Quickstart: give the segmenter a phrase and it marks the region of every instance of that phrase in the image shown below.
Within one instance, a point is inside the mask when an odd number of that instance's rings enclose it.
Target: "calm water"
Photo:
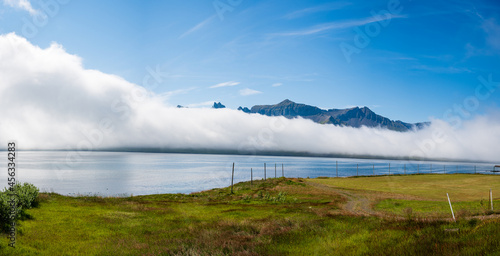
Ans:
[[[96,152],[17,152],[17,177],[19,181],[33,183],[43,191],[54,192],[67,195],[82,194],[121,195],[141,195],[163,193],[187,193],[219,187],[225,187],[230,185],[232,163],[235,162],[235,182],[250,180],[250,169],[253,168],[253,179],[264,179],[264,163],[267,163],[267,177],[275,177],[275,163],[277,164],[276,175],[281,177],[283,164],[285,177],[301,177],[336,176],[338,162],[338,176],[373,175],[389,174],[389,163],[391,174],[411,173],[424,172],[442,173],[471,172],[485,172],[493,169],[493,164],[484,164],[445,162],[414,162],[390,160],[376,160],[333,158],[289,157],[214,155],[157,153]],[[4,170],[0,172],[0,188],[7,186],[7,152],[1,152],[6,156],[0,158],[0,164]]]

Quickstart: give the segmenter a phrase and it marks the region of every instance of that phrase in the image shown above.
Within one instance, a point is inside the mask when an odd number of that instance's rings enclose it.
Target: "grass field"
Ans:
[[[68,197],[55,194],[40,194],[40,207],[28,210],[29,218],[19,222],[16,249],[7,247],[7,235],[3,234],[0,243],[0,255],[458,255],[494,255],[500,253],[500,219],[460,219],[456,222],[439,219],[421,221],[411,218],[398,218],[374,216],[363,216],[345,207],[354,199],[385,192],[398,193],[396,198],[384,197],[378,201],[374,209],[405,216],[398,211],[409,204],[418,210],[418,202],[438,202],[439,186],[449,188],[448,179],[439,175],[415,175],[387,177],[323,179],[272,179],[251,183],[245,182],[236,184],[232,195],[229,188],[217,189],[188,195],[176,194],[141,196],[121,198],[81,197]],[[472,186],[489,187],[493,180],[498,181],[496,176],[448,175],[460,186],[460,178]],[[474,190],[475,198],[468,187],[466,193],[456,189],[456,193],[470,194],[467,199],[474,200],[481,198],[481,189]],[[421,182],[433,183],[433,191],[423,192]],[[392,188],[377,189],[377,184],[383,184],[392,179]],[[406,200],[405,196],[412,199],[417,195],[424,200]],[[350,193],[357,193],[358,197],[345,197]],[[406,189],[402,193],[397,187]],[[462,201],[466,204],[473,201]]]
[[[430,175],[399,175],[387,176],[328,179],[314,179],[310,181],[328,186],[357,191],[374,201],[374,209],[398,215],[408,215],[408,210],[420,217],[431,217],[440,218],[451,217],[450,207],[445,193],[449,193],[456,217],[466,217],[492,214],[489,198],[489,189],[493,190],[493,203],[494,209],[500,209],[500,176],[495,175],[455,174],[434,174]]]
[[[399,175],[351,178],[327,179],[315,179],[314,182],[336,187],[371,191],[376,192],[384,192],[409,196],[414,196],[424,200],[446,200],[446,193],[449,193],[451,200],[456,201],[489,200],[489,189],[493,189],[493,199],[500,199],[500,175],[451,174],[433,174],[431,175]]]

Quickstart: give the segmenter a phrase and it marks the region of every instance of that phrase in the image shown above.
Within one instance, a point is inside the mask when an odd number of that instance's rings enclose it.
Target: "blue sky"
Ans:
[[[493,81],[500,81],[500,3],[493,1],[291,1],[242,0],[198,1],[172,0],[167,1],[73,0],[2,0],[0,7],[0,34],[14,32],[45,49],[54,41],[64,46],[67,52],[80,56],[86,68],[117,75],[142,86],[151,69],[159,68],[161,75],[158,85],[150,89],[159,94],[164,94],[168,105],[204,106],[207,102],[220,101],[230,108],[277,103],[286,98],[297,102],[315,105],[324,108],[342,108],[352,106],[367,106],[381,115],[409,122],[425,121],[432,117],[442,118],[447,109],[455,109],[473,95],[480,82],[477,77],[491,75]],[[499,108],[500,90],[480,102],[476,115]],[[346,57],[346,44],[354,52]],[[46,14],[46,19],[36,22],[37,16]],[[27,32],[27,26],[35,27],[36,31]],[[354,39],[369,38],[361,44]]]

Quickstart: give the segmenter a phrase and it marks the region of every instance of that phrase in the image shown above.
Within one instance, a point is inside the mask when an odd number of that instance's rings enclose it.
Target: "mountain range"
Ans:
[[[358,128],[362,126],[371,127],[380,127],[402,132],[416,129],[420,129],[428,125],[428,122],[418,123],[413,124],[400,121],[394,121],[379,115],[372,111],[367,107],[356,107],[344,109],[330,109],[326,110],[310,105],[296,103],[287,99],[275,105],[259,105],[253,106],[250,110],[246,107],[239,107],[238,110],[248,113],[255,113],[268,116],[283,116],[290,119],[300,117],[311,120],[317,123],[324,124],[331,124],[341,126],[354,127]],[[214,108],[220,108],[221,103],[214,103]]]

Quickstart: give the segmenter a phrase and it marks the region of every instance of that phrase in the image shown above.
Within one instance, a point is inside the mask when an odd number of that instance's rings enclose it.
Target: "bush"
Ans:
[[[4,230],[8,230],[12,221],[11,216],[11,201],[12,199],[16,209],[15,210],[15,215],[14,216],[15,220],[21,219],[25,214],[24,210],[32,208],[38,206],[38,199],[39,190],[34,185],[29,183],[24,183],[22,186],[19,182],[14,185],[14,198],[10,190],[6,189],[0,192],[0,229]]]
[[[4,192],[0,192],[0,231],[5,231],[10,227],[11,219],[10,220],[11,209],[9,201],[11,199],[10,195]],[[19,218],[19,212],[15,218]]]
[[[22,186],[20,183],[16,183],[14,187],[15,193],[18,198],[19,198],[19,202],[20,206],[24,209],[29,209],[38,206],[38,200],[37,200],[39,192],[38,188],[34,186],[35,185],[28,183],[24,183]]]

